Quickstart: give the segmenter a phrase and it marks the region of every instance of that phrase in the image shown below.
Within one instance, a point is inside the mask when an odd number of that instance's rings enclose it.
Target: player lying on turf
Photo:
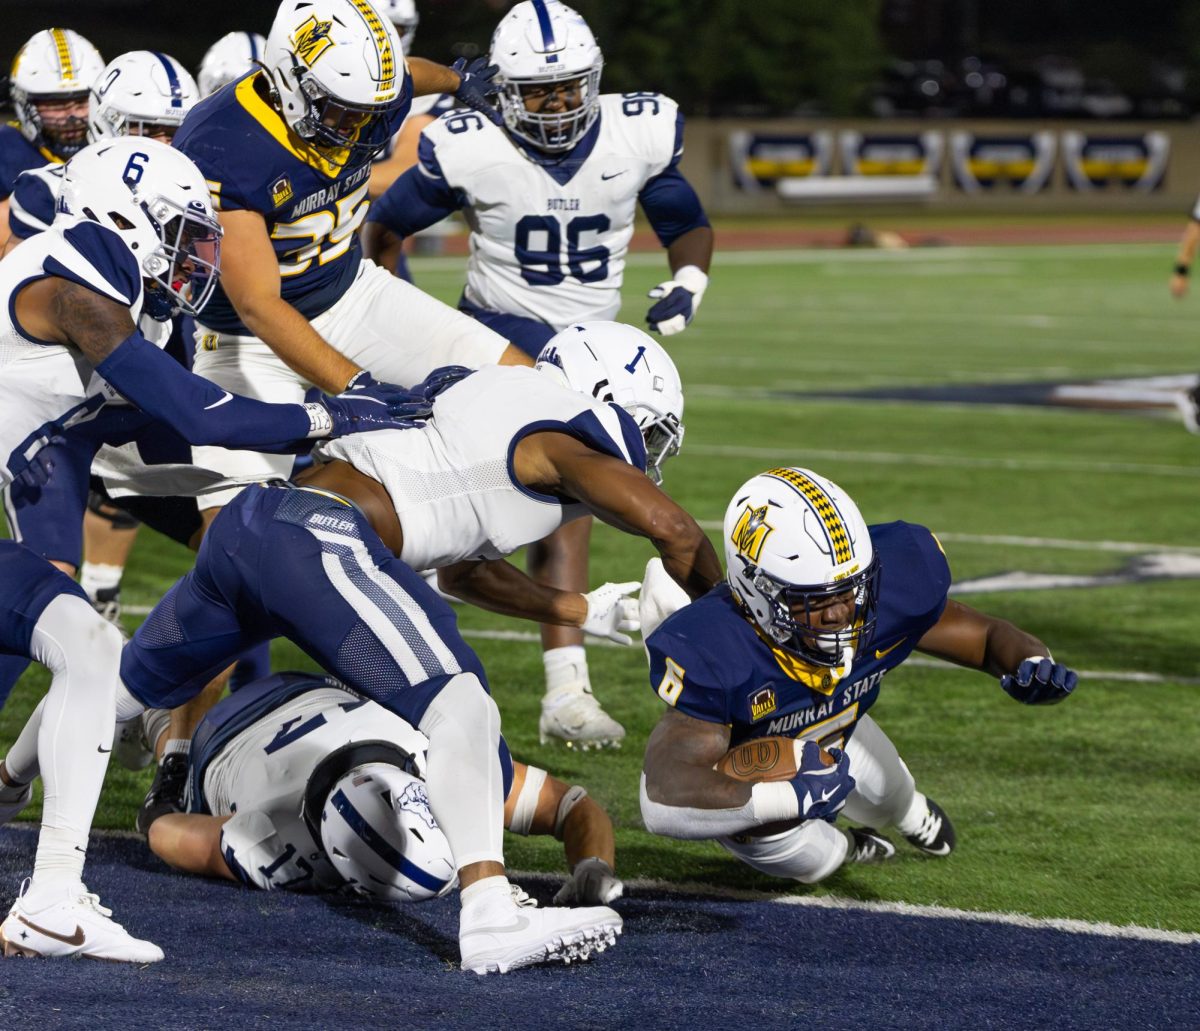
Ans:
[[[849,862],[889,858],[896,849],[875,827],[894,826],[905,839],[927,855],[946,856],[956,844],[953,828],[939,806],[916,789],[913,777],[884,733],[867,714],[887,673],[917,650],[999,677],[1002,690],[1025,704],[1056,704],[1074,690],[1077,674],[1051,659],[1044,643],[1015,626],[947,598],[951,575],[938,539],[927,528],[899,521],[867,526],[853,501],[836,485],[805,469],[779,468],[754,477],[737,491],[726,512],[723,531],[728,581],[667,618],[651,633],[649,607],[671,610],[686,599],[669,600],[670,585],[650,571],[642,593],[652,686],[669,706],[648,741],[641,785],[641,811],[648,830],[671,837],[715,840],[757,871],[814,884]],[[868,826],[845,831],[834,824],[838,811]]]
[[[646,476],[676,449],[680,435],[678,374],[660,346],[630,327],[603,324],[573,327],[548,346],[538,369],[492,366],[470,374],[456,369],[428,387],[434,414],[422,427],[392,433],[386,447],[375,451],[364,434],[351,449],[325,452],[330,461],[300,484],[274,483],[244,489],[210,526],[193,571],[170,589],[122,654],[122,678],[132,693],[148,707],[167,708],[188,700],[231,658],[271,636],[287,636],[345,684],[402,717],[429,738],[426,778],[432,811],[456,858],[463,897],[459,939],[465,968],[483,972],[578,955],[610,943],[621,926],[618,914],[603,908],[517,914],[504,874],[499,720],[481,664],[458,633],[453,612],[414,569],[439,568],[445,589],[495,610],[544,622],[551,618],[629,643],[622,630],[636,628],[636,606],[625,598],[638,584],[605,585],[586,595],[540,588],[500,557],[588,512],[653,542],[674,579],[698,597],[720,578],[719,562],[702,529]]]
[[[226,878],[268,890],[325,891],[346,890],[388,901],[415,901],[443,894],[455,885],[455,868],[447,840],[432,816],[423,781],[428,741],[406,721],[371,701],[358,697],[332,678],[308,673],[281,673],[245,686],[210,710],[198,728],[190,752],[188,812],[164,814],[149,826],[149,846],[161,859],[186,872]],[[538,768],[512,761],[502,737],[500,751],[506,786],[504,827],[517,834],[552,834],[563,841],[571,875],[555,900],[565,904],[608,904],[624,889],[614,873],[614,833],[608,815],[577,786],[570,786]],[[166,730],[162,710],[147,710],[148,738]]]

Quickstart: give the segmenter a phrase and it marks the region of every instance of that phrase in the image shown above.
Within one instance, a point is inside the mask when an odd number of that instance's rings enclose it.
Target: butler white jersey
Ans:
[[[261,888],[327,892],[342,887],[343,881],[327,858],[303,813],[311,776],[322,762],[347,744],[374,742],[396,747],[413,758],[407,772],[423,778],[428,739],[395,714],[337,685],[336,680],[311,675],[277,674],[226,699],[206,716],[192,743],[188,810],[235,818],[223,827],[222,850],[231,869]],[[272,833],[263,834],[267,826],[257,814],[267,817]],[[317,800],[316,819],[320,818],[321,799]],[[286,701],[289,689],[296,695]]]
[[[83,219],[55,226],[21,243],[0,262],[0,412],[0,486],[8,483],[52,436],[95,415],[106,403],[124,401],[76,349],[30,337],[16,322],[14,299],[18,291],[32,280],[52,276],[76,282],[137,312],[141,310],[143,285],[135,261],[113,231]]]
[[[640,191],[647,181],[669,168],[681,147],[675,102],[658,94],[605,95],[600,97],[600,114],[589,150],[586,136],[557,177],[514,141],[504,129],[473,112],[453,111],[425,128],[420,151],[422,173],[434,179],[440,173],[448,187],[464,196],[463,211],[471,230],[465,301],[477,307],[539,319],[558,330],[578,321],[615,319],[621,304],[620,288]]]
[[[640,431],[631,416],[617,405],[600,402],[562,386],[544,372],[520,366],[489,366],[468,375],[435,398],[432,418],[421,428],[353,434],[320,447],[323,459],[341,458],[383,485],[392,501],[403,532],[401,559],[416,570],[434,569],[467,559],[480,560],[500,558],[529,543],[542,539],[560,526],[587,513],[585,506],[534,492],[516,481],[511,462],[517,443],[531,433],[554,429],[578,438],[596,450],[645,469],[645,451]]]

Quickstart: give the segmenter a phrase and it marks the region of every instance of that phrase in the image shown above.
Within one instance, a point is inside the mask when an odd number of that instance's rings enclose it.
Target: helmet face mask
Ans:
[[[160,245],[143,263],[143,270],[151,276],[152,281],[146,292],[148,313],[157,318],[154,310],[161,310],[164,298],[169,316],[180,312],[195,316],[206,305],[219,280],[221,228],[216,219],[201,209],[183,208],[166,198],[159,197],[153,204],[143,204],[147,214],[158,227]]]
[[[778,468],[752,478],[738,490],[727,509],[724,521],[724,545],[728,582],[736,601],[769,641],[813,667],[830,670],[834,684],[848,674],[855,659],[863,654],[875,636],[881,568],[865,522],[853,500],[837,485],[803,468]]]
[[[321,150],[336,152],[343,151],[348,152],[353,163],[368,160],[386,144],[386,135],[381,133],[384,111],[374,106],[356,105],[339,99],[331,94],[297,62],[294,71],[301,93],[308,102],[307,112],[293,126],[295,132]]]
[[[591,128],[599,114],[600,82],[604,57],[585,21],[574,10],[554,0],[525,0],[514,7],[497,27],[491,42],[490,59],[499,66],[497,81],[501,83],[500,104],[507,132],[543,152],[554,155],[571,149]],[[558,102],[551,104],[551,96],[557,97]]]
[[[646,451],[646,473],[656,485],[662,482],[662,464],[679,452],[684,436],[682,383],[673,361],[659,343],[637,328],[615,322],[593,321],[570,325],[549,340],[538,355],[536,369],[556,375],[562,385],[624,409],[639,426]]]

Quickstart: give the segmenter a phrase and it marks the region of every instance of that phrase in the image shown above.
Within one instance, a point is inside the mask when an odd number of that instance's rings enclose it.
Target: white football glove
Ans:
[[[554,903],[561,906],[580,905],[606,905],[623,895],[624,886],[607,862],[596,856],[579,861],[566,882],[554,898]]]
[[[647,564],[639,598],[639,613],[643,640],[649,637],[667,617],[690,602],[690,597],[666,571],[660,557],[653,557]]]
[[[587,604],[587,616],[581,628],[586,634],[607,638],[621,645],[632,646],[633,640],[625,631],[637,631],[640,626],[637,599],[628,597],[640,588],[640,583],[635,581],[622,583],[607,583],[582,596]]]
[[[691,321],[699,307],[708,283],[708,275],[697,266],[687,265],[675,271],[672,279],[660,284],[649,291],[648,296],[657,301],[647,312],[647,322],[650,330],[668,336],[682,332]]]

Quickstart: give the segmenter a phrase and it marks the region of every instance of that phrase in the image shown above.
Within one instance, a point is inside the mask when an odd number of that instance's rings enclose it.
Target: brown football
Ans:
[[[746,742],[728,751],[716,764],[716,769],[733,778],[749,782],[789,780],[796,775],[800,752],[803,746],[803,740],[783,737],[768,737]],[[803,820],[773,822],[749,829],[739,836],[748,837],[760,837],[781,833],[803,822]],[[823,748],[820,753],[824,766],[834,765],[833,758]]]
[[[728,751],[716,764],[716,769],[730,777],[747,782],[789,780],[797,774],[799,754],[803,744],[802,740],[776,736],[757,739],[746,742]],[[822,748],[821,757],[825,765],[833,765],[833,758]]]

